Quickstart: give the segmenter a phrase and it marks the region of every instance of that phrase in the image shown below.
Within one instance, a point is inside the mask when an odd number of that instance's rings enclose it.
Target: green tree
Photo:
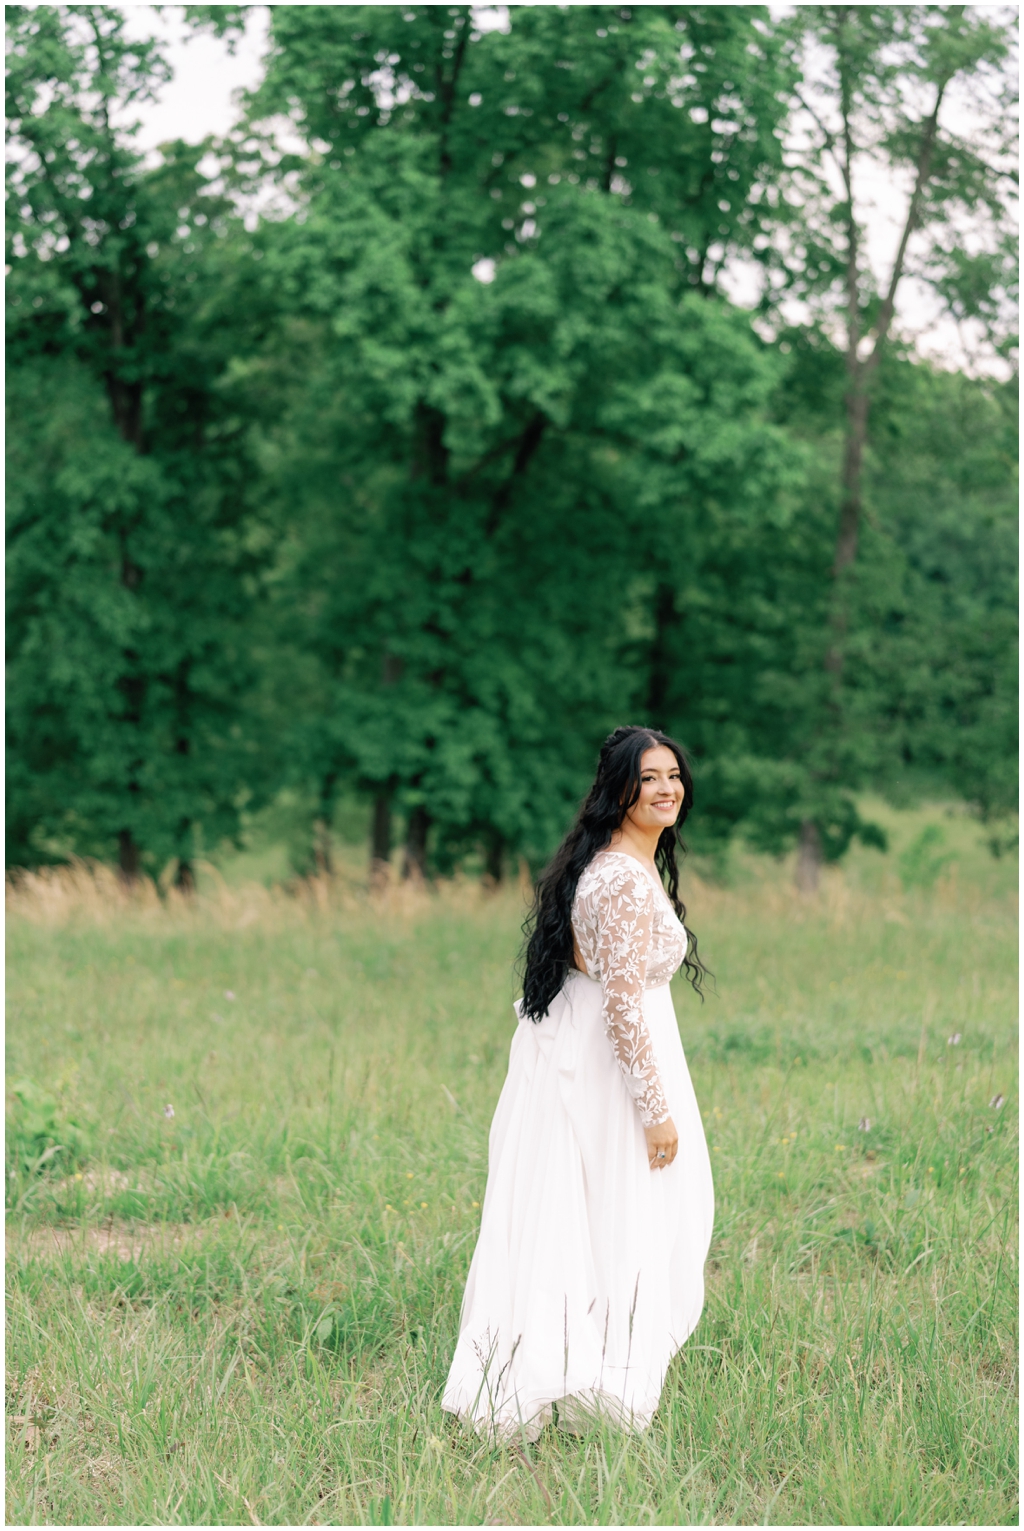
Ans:
[[[238,325],[222,297],[233,228],[230,208],[198,171],[203,147],[169,146],[150,168],[134,147],[130,117],[167,73],[155,44],[129,41],[121,12],[106,6],[9,7],[8,111],[13,147],[8,189],[9,525],[8,563],[9,861],[39,860],[73,851],[117,856],[126,878],[177,857],[179,883],[189,886],[197,825],[210,843],[235,830],[241,795],[257,776],[245,737],[244,695],[252,680],[246,624],[252,601],[248,585],[263,555],[247,499],[247,422],[229,378]]]
[[[298,720],[296,758],[314,765],[322,817],[338,784],[351,779],[374,798],[372,855],[380,862],[389,850],[392,803],[405,814],[408,869],[422,868],[429,830],[441,864],[476,844],[496,874],[506,847],[542,857],[561,829],[603,731],[634,709],[650,712],[649,650],[636,633],[665,616],[664,584],[727,524],[750,528],[778,513],[798,462],[765,414],[778,367],[738,313],[713,294],[723,250],[752,238],[748,189],[778,169],[778,60],[760,12],[699,8],[514,10],[510,33],[474,34],[468,8],[277,8],[268,71],[236,150],[238,168],[258,162],[260,120],[286,111],[311,153],[281,160],[278,173],[298,178],[298,213],[253,234],[254,270],[282,304],[283,324],[265,354],[287,400],[277,436],[280,517],[302,523],[281,592],[297,643],[310,645],[323,667],[319,715]]]
[[[850,776],[908,799],[934,790],[961,797],[986,821],[1014,812],[1016,800],[1016,641],[1017,409],[1014,385],[947,372],[912,359],[905,347],[893,346],[879,366],[872,408],[872,431],[864,457],[864,507],[856,581],[849,592],[849,623],[836,744]],[[788,330],[789,371],[776,399],[778,419],[807,443],[812,467],[802,521],[817,522],[823,560],[835,525],[835,486],[843,454],[842,403],[846,375],[842,353],[818,331]]]
[[[671,728],[695,752],[705,844],[737,829],[774,852],[803,837],[805,866],[874,834],[855,812],[857,786],[942,778],[994,820],[1010,801],[1012,770],[1012,450],[1008,393],[911,364],[894,341],[892,295],[913,261],[961,312],[1002,317],[999,160],[951,142],[942,127],[943,80],[974,81],[1000,61],[1000,26],[957,8],[818,8],[778,23],[759,7],[511,7],[507,31],[481,32],[469,7],[274,6],[266,77],[229,142],[139,156],[126,121],[166,72],[154,45],[130,43],[112,7],[12,9],[10,265],[9,852],[17,861],[118,848],[124,875],[176,856],[186,886],[196,846],[238,832],[241,808],[287,784],[307,803],[321,861],[336,800],[354,789],[372,804],[371,857],[380,869],[402,820],[409,873],[476,855],[495,877],[511,853],[541,861],[563,828],[603,731],[626,718]],[[917,186],[892,281],[873,295],[861,255],[850,168],[868,151],[909,168]],[[768,344],[720,292],[726,262],[739,253],[763,259],[779,289],[810,303],[814,321]],[[782,151],[789,102],[820,116],[796,186]],[[941,222],[989,210],[986,258],[951,255]],[[851,452],[857,461],[856,561],[837,569],[837,527],[848,529]],[[800,79],[800,46],[810,30],[835,65],[835,80]],[[231,32],[242,7],[189,7],[194,23]],[[246,229],[236,209],[250,195],[277,209]],[[285,153],[275,133],[283,113],[303,148]],[[823,169],[830,152],[850,171],[839,193]]]
[[[869,743],[872,773],[879,782],[932,775],[951,793],[968,802],[983,821],[996,821],[1017,811],[1017,529],[1018,501],[1016,392],[1012,385],[969,379],[893,358],[881,371],[875,395],[872,447],[865,461],[866,522],[844,694],[851,723]]]
[[[853,635],[850,605],[864,509],[864,463],[871,405],[881,362],[891,342],[899,288],[908,275],[929,283],[957,317],[983,320],[1003,355],[1014,342],[1005,332],[1016,269],[1015,243],[1008,203],[1015,184],[1014,89],[1005,65],[1012,43],[1012,18],[986,9],[963,6],[840,6],[803,7],[790,24],[819,61],[813,79],[804,78],[794,91],[806,147],[794,151],[788,199],[779,204],[779,240],[766,240],[762,257],[779,279],[769,297],[800,297],[828,332],[840,334],[847,379],[841,403],[844,427],[836,533],[830,564],[832,590],[824,662],[831,681],[818,732],[815,780],[826,783],[854,779],[857,766],[842,755],[843,668]],[[857,181],[870,161],[884,166],[894,186],[906,182],[908,194],[891,266],[880,282],[867,264]],[[810,798],[802,823],[800,876],[813,887],[822,850],[820,812]],[[970,137],[953,128],[955,98],[974,107],[975,128]]]

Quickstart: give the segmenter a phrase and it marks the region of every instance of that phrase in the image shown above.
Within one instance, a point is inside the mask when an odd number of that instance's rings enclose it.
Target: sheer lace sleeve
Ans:
[[[643,997],[654,915],[655,890],[641,868],[622,867],[604,882],[596,901],[597,947],[596,952],[603,992],[603,1021],[628,1087],[638,1107],[643,1125],[654,1126],[670,1117],[643,1011]]]

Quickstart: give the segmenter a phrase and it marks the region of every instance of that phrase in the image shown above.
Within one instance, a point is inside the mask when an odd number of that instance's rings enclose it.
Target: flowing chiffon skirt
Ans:
[[[559,1424],[571,1428],[597,1412],[628,1428],[644,1428],[657,1407],[669,1363],[698,1323],[704,1300],[703,1269],[712,1232],[714,1197],[707,1145],[667,985],[645,991],[644,1012],[679,1141],[677,1160],[664,1170],[650,1170],[643,1129],[602,1023],[601,984],[574,971],[541,1023],[519,1017],[507,1074],[489,1135],[489,1170],[480,1231],[464,1294],[460,1331],[442,1406],[494,1440],[523,1432],[534,1440],[557,1407]]]

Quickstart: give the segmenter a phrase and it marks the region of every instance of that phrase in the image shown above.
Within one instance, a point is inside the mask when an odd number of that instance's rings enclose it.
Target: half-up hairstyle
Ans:
[[[661,832],[654,859],[676,913],[685,928],[685,908],[678,895],[677,845],[685,852],[679,832],[693,803],[693,780],[683,747],[661,732],[639,727],[620,727],[606,738],[600,752],[596,777],[573,825],[538,881],[533,906],[523,929],[526,934],[523,1011],[532,1021],[542,1020],[574,965],[572,909],[579,879],[592,858],[609,845],[611,836],[640,797],[642,755],[656,746],[668,747],[676,757],[685,794],[676,825]],[[703,1000],[702,984],[708,973],[698,954],[696,937],[687,929],[687,953],[683,963],[688,979]]]

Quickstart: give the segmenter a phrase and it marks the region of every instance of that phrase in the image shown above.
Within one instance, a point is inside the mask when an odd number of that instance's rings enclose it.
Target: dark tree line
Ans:
[[[152,165],[117,123],[164,78],[157,48],[130,42],[113,6],[10,7],[9,342],[9,863],[116,854],[126,877],[174,863],[186,887],[197,848],[240,837],[249,816],[288,788],[308,805],[309,856],[327,863],[336,806],[355,795],[368,805],[371,861],[382,867],[400,833],[408,872],[450,868],[469,854],[496,878],[513,854],[540,862],[562,830],[603,733],[625,719],[672,729],[693,750],[706,844],[740,831],[771,851],[801,843],[807,871],[875,831],[859,819],[853,794],[867,783],[954,792],[994,819],[1014,804],[1014,396],[1010,386],[939,372],[915,360],[893,335],[893,297],[906,269],[927,277],[955,313],[1000,325],[1008,307],[1003,142],[963,145],[945,132],[940,108],[950,81],[997,80],[1009,33],[991,14],[962,7],[812,7],[778,24],[760,6],[512,7],[509,31],[476,32],[469,7],[275,6],[265,79],[226,143],[166,146]],[[855,156],[867,149],[911,170],[912,193],[896,266],[881,294],[869,282],[850,186]],[[736,254],[760,262],[766,277],[759,316],[726,301],[721,272]],[[781,147],[793,112],[815,122],[798,163]],[[807,31],[827,50],[835,78],[805,78]],[[237,26],[236,7],[190,7],[195,25]],[[958,257],[949,231],[968,217],[985,238]],[[810,318],[795,330],[777,312],[784,296],[800,296]],[[283,153],[272,129],[285,113],[306,149]],[[248,227],[240,211],[255,195],[277,208]]]

